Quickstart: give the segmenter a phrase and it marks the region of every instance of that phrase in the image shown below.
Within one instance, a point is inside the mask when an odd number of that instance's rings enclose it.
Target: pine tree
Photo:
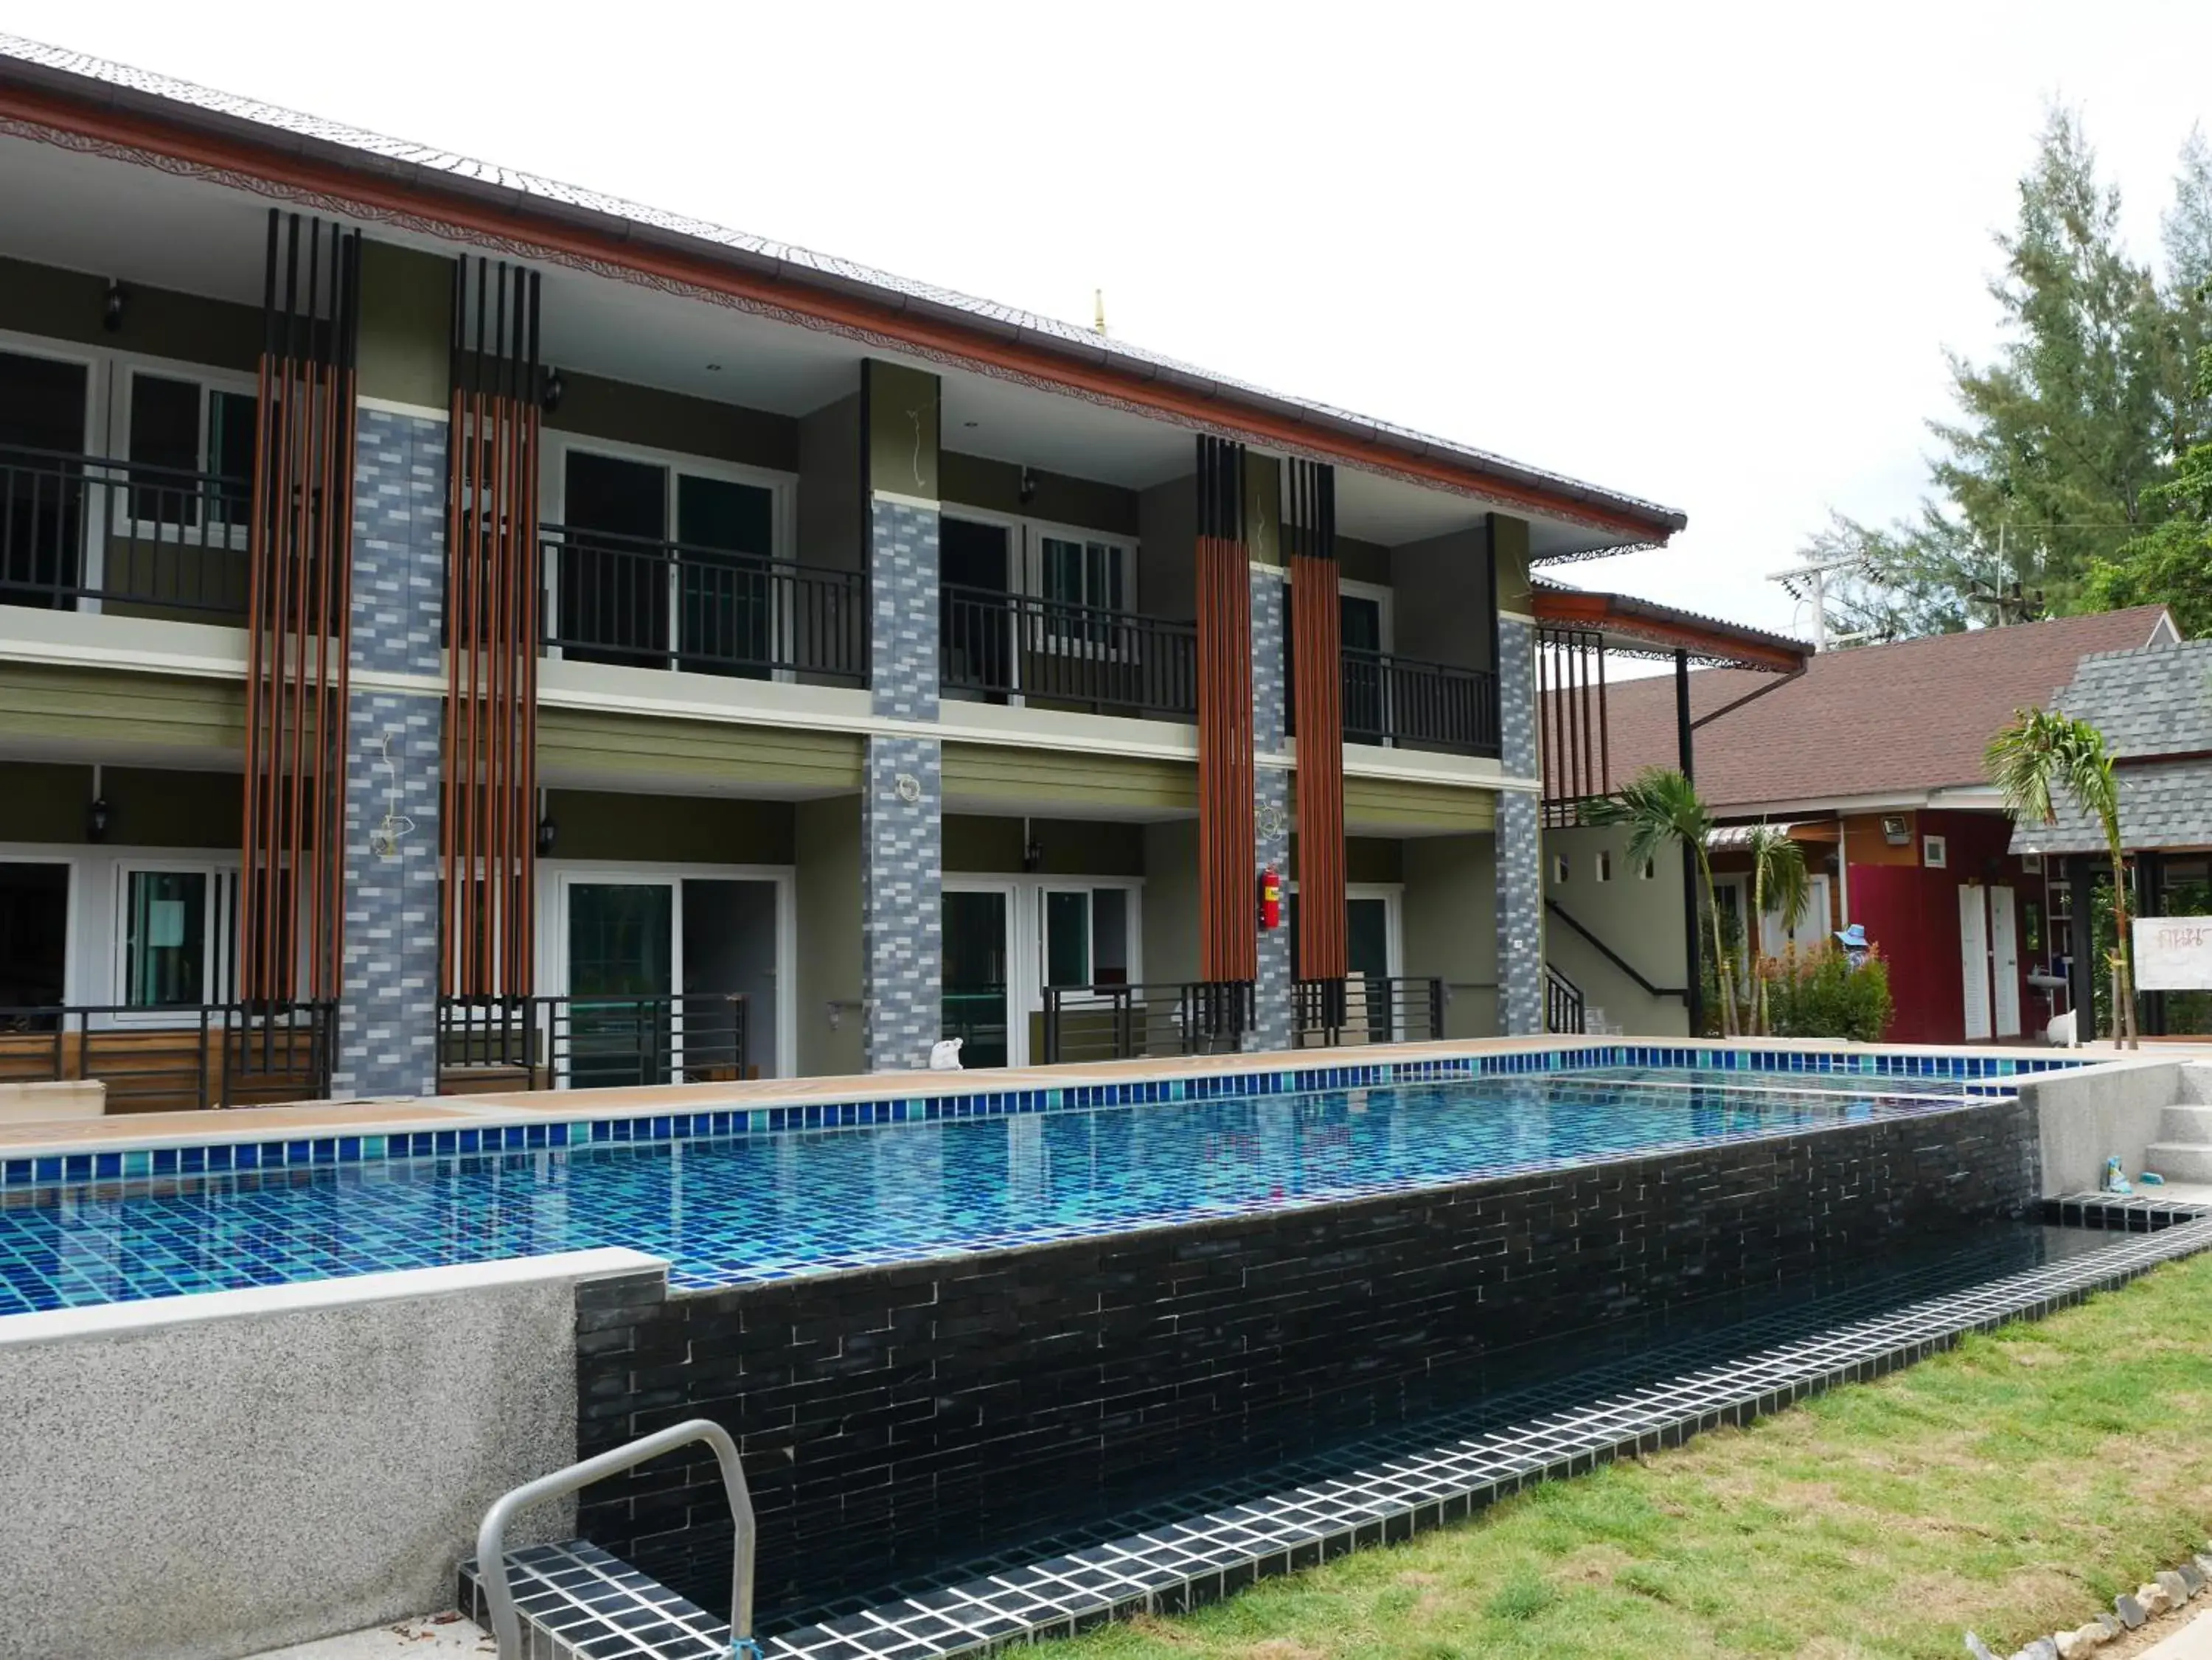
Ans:
[[[2112,605],[2122,592],[2158,597],[2157,571],[2131,570],[2138,540],[2172,510],[2160,492],[2179,457],[2212,423],[2212,397],[2197,385],[2194,360],[2212,324],[2199,285],[2212,270],[2212,150],[2192,133],[2164,227],[2165,281],[2126,254],[2119,235],[2119,193],[2099,179],[2094,156],[2074,114],[2056,110],[2046,121],[2034,164],[2021,181],[2018,222],[1996,239],[2005,261],[1990,291],[2005,316],[2006,342],[1987,366],[1950,358],[1958,419],[1929,423],[1942,449],[1929,466],[1933,490],[1917,518],[1877,530],[1840,518],[1810,540],[1807,557],[1859,556],[1857,577],[1838,585],[1830,629],[1889,638]]]

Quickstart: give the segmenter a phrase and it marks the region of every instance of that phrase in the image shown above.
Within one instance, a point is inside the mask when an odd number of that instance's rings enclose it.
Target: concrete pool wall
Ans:
[[[456,1565],[488,1506],[507,1490],[573,1460],[576,1437],[574,1353],[578,1284],[651,1263],[637,1252],[609,1251],[13,1316],[0,1329],[0,1657],[158,1656],[168,1660],[221,1660],[448,1606]],[[523,1522],[531,1540],[568,1537],[574,1516],[554,1506]]]
[[[2003,1099],[1986,1104],[1346,1202],[672,1297],[657,1272],[603,1280],[578,1301],[578,1428],[586,1457],[695,1415],[717,1419],[738,1437],[761,1526],[759,1590],[763,1611],[864,1590],[1142,1506],[1337,1432],[1396,1421],[1497,1350],[1866,1257],[1889,1243],[2027,1215],[2041,1195],[2035,1109]],[[710,1463],[689,1463],[601,1484],[586,1493],[579,1529],[595,1543],[708,1602],[727,1560],[725,1514]]]

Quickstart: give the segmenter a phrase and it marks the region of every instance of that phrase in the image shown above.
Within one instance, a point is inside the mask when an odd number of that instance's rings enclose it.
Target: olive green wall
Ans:
[[[1253,561],[1281,566],[1286,560],[1280,532],[1281,464],[1274,458],[1246,452],[1243,470],[1244,526],[1249,554]]]
[[[1409,657],[1467,668],[1486,669],[1495,665],[1495,640],[1490,603],[1487,537],[1480,526],[1401,545],[1389,551],[1389,579],[1394,591],[1393,633],[1395,650]]]
[[[106,845],[238,850],[242,841],[242,785],[238,774],[106,766],[100,771],[97,791],[108,805]],[[95,792],[94,769],[89,766],[0,761],[0,840],[47,844],[89,845],[88,809]]]
[[[1396,827],[1446,832],[1489,831],[1496,823],[1496,792],[1489,788],[1354,775],[1347,776],[1343,785],[1346,821],[1387,833]]]
[[[111,334],[102,327],[108,276],[79,273],[0,257],[0,329],[251,373],[258,367],[262,334],[260,308],[134,283],[123,276],[126,302],[122,327]]]
[[[547,792],[547,810],[557,827],[554,857],[699,864],[788,865],[793,859],[793,804],[787,802],[553,790]]]
[[[441,256],[365,239],[362,247],[357,388],[360,395],[442,410],[449,406],[451,373],[450,351],[453,261]]]
[[[970,805],[989,804],[995,797],[1024,806],[1041,801],[1142,814],[1194,810],[1198,801],[1195,765],[1182,761],[949,742],[944,747],[944,787],[948,798],[967,797]]]
[[[870,358],[863,363],[871,489],[933,500],[940,493],[939,459],[941,394],[939,377],[925,371]]]
[[[1023,874],[1025,829],[1039,845],[1042,859],[1036,873],[1046,875],[1139,876],[1146,875],[1144,827],[1132,823],[946,814],[942,821],[944,868],[948,873]]]
[[[1144,827],[1146,877],[1142,902],[1143,977],[1149,983],[1184,983],[1198,978],[1200,967],[1199,943],[1198,824],[1194,818],[1153,823]]]
[[[721,460],[783,472],[799,472],[801,455],[800,421],[791,417],[564,369],[561,371],[563,392],[558,409],[546,413],[544,424],[548,430]]]
[[[794,809],[794,839],[799,852],[795,869],[797,1072],[801,1075],[857,1074],[864,1069],[862,1015],[860,808],[858,795],[796,803]],[[847,1003],[833,1029],[826,1006],[834,1000]]]
[[[742,785],[835,791],[859,788],[862,739],[853,734],[541,706],[538,729],[540,774],[552,779],[645,774],[655,779],[695,778],[708,787]]]
[[[1498,569],[1497,592],[1499,609],[1527,615],[1531,610],[1529,547],[1529,528],[1525,521],[1503,514],[1490,515],[1491,536]]]
[[[799,421],[798,562],[829,569],[860,569],[868,535],[860,513],[864,495],[860,477],[860,395],[855,392],[823,407]]]
[[[0,738],[103,741],[168,747],[191,752],[217,767],[239,766],[245,739],[243,682],[151,675],[130,670],[63,668],[0,662]]]
[[[1456,1039],[1498,1036],[1494,843],[1489,834],[1411,838],[1401,845],[1406,888],[1402,906],[1403,959],[1406,972],[1412,977],[1442,977],[1448,990],[1445,1035]]]
[[[1023,502],[1020,488],[1022,468],[1017,464],[946,451],[939,457],[942,497],[949,511],[961,506],[1134,537],[1139,534],[1139,493],[1106,483],[1036,469],[1030,470],[1033,495]]]
[[[1403,843],[1391,839],[1352,837],[1346,840],[1346,880],[1353,883],[1399,883],[1404,880]]]
[[[1167,620],[1188,621],[1195,618],[1194,548],[1195,534],[1195,488],[1194,477],[1185,476],[1149,488],[1139,495],[1139,602],[1143,614]]]
[[[1392,579],[1392,549],[1382,544],[1370,542],[1340,534],[1336,540],[1340,575],[1343,579],[1382,586],[1390,585]]]

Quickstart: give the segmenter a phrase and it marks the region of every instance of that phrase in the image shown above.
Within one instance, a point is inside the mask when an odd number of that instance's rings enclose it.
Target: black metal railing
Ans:
[[[994,591],[946,585],[940,588],[940,684],[948,689],[1068,704],[1095,712],[1111,710],[1194,716],[1198,704],[1195,626],[1120,611]]]
[[[441,1088],[449,1094],[481,1089],[582,1088],[739,1080],[746,1075],[747,1004],[743,994],[696,992],[659,996],[547,996],[440,998],[438,1012]]]
[[[1545,969],[1545,1031],[1557,1034],[1582,1034],[1585,1029],[1584,997],[1579,987],[1548,963]]]
[[[0,1009],[0,1083],[96,1081],[104,1085],[108,1112],[210,1109],[324,1099],[329,1094],[334,1045],[335,1003],[240,1003],[152,1009],[116,1005],[56,1005]]]
[[[1445,985],[1441,978],[1372,977],[1355,975],[1341,979],[1295,981],[1293,1045],[1301,1047],[1428,1041],[1444,1036]]]
[[[1500,753],[1497,678],[1494,672],[1409,659],[1387,653],[1348,648],[1343,653],[1342,714],[1345,738],[1353,742],[1385,742],[1494,757]]]
[[[755,554],[558,525],[540,527],[545,579],[544,641],[568,657],[586,661],[761,678],[782,673],[833,683],[866,683],[869,644],[866,581],[863,573],[807,566]]]
[[[1254,988],[1249,982],[1206,982],[1048,987],[1043,991],[1042,1061],[1047,1063],[1234,1052],[1254,1024]]]
[[[246,610],[252,488],[250,480],[67,453],[0,445],[0,603],[58,610],[78,609],[86,603],[240,618]]]

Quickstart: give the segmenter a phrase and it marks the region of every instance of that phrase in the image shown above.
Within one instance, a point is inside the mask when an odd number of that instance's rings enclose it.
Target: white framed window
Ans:
[[[1126,888],[1053,884],[1039,888],[1040,986],[1065,986],[1129,984],[1134,959],[1132,894]]]
[[[1127,546],[1116,541],[1041,529],[1036,537],[1036,592],[1039,597],[1058,603],[1116,612],[1131,609],[1130,552]]]
[[[1929,834],[1923,837],[1923,863],[1928,869],[1948,869],[1948,839],[1942,835]]]
[[[1601,883],[1610,882],[1613,879],[1612,856],[1610,851],[1601,849],[1595,853],[1595,881]]]
[[[122,1009],[154,1011],[192,1007],[228,1000],[236,920],[236,870],[212,863],[164,860],[119,862],[116,868],[114,1003]]]
[[[225,526],[241,547],[247,534],[252,499],[258,400],[256,383],[244,375],[215,369],[129,361],[120,365],[120,458],[132,463],[127,518],[141,536],[154,536],[164,529],[198,529],[203,524]]]
[[[1656,859],[1648,858],[1643,862],[1638,875],[1640,880],[1650,881],[1656,878]]]
[[[1570,857],[1563,852],[1553,855],[1552,863],[1553,879],[1555,885],[1565,885],[1569,881],[1571,867]]]

